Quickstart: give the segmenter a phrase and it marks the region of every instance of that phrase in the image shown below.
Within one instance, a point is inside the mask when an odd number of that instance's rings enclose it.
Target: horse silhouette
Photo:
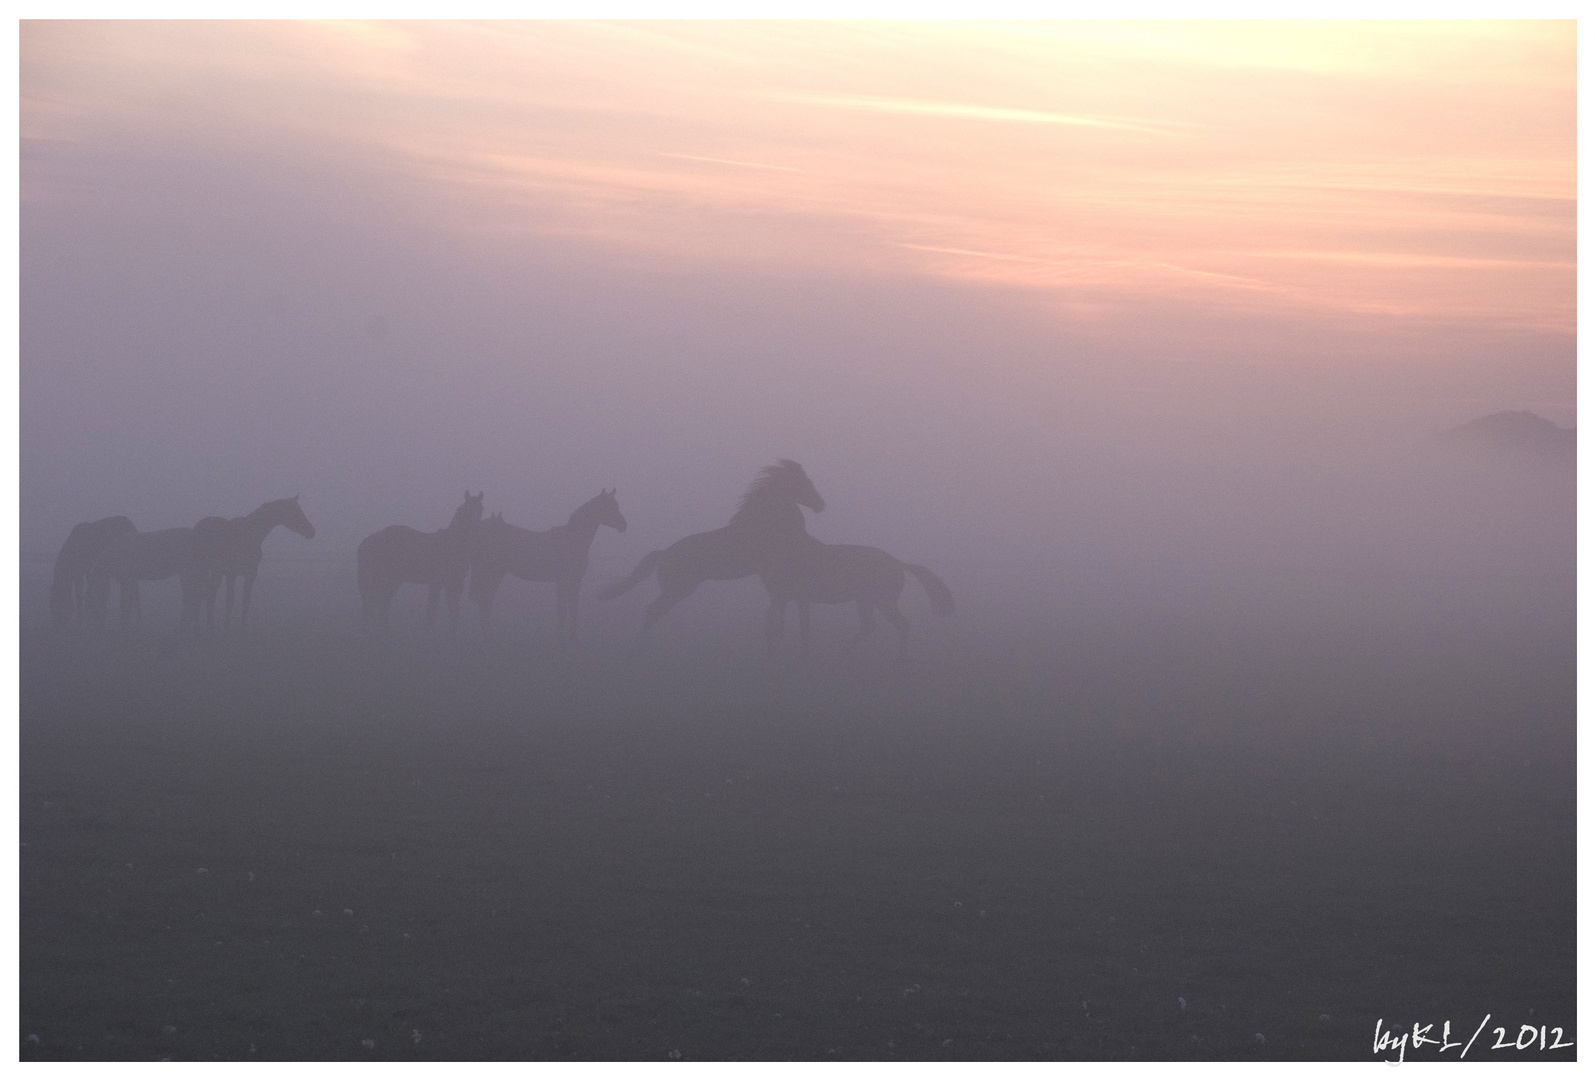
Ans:
[[[794,600],[799,604],[800,648],[807,653],[810,604],[856,603],[862,626],[848,644],[849,650],[873,632],[877,610],[899,631],[899,658],[907,655],[908,622],[896,605],[910,573],[925,590],[935,615],[953,615],[954,603],[950,590],[940,578],[924,566],[905,563],[881,549],[862,545],[832,545],[813,540],[810,559],[790,562],[761,575],[772,600],[766,619],[766,644],[772,649],[783,634],[785,607]]]
[[[263,541],[274,528],[281,525],[308,539],[314,538],[315,530],[301,509],[296,495],[291,498],[268,501],[246,516],[229,519],[214,516],[202,519],[194,528],[195,551],[204,579],[204,597],[206,631],[213,631],[216,590],[220,581],[226,582],[223,630],[228,629],[234,604],[235,580],[243,578],[239,630],[246,628],[253,587],[263,555]]]
[[[183,601],[180,630],[197,624],[197,605],[203,594],[205,576],[197,560],[193,529],[187,526],[149,532],[122,532],[107,545],[89,573],[88,606],[95,621],[103,621],[108,603],[109,585],[113,579],[119,584],[119,616],[122,627],[142,624],[142,613],[139,583],[181,576]]]
[[[806,557],[809,540],[802,507],[822,512],[825,504],[801,465],[785,458],[760,472],[747,490],[729,524],[719,529],[687,536],[667,548],[654,551],[645,556],[631,574],[601,591],[599,597],[607,600],[622,594],[656,574],[661,591],[648,607],[635,647],[640,648],[652,626],[672,607],[707,580],[734,580],[772,571],[792,559]]]
[[[122,534],[137,532],[133,522],[126,516],[113,516],[98,521],[76,524],[55,558],[50,595],[52,618],[58,628],[89,621],[88,597],[90,573],[110,543]]]
[[[451,630],[457,625],[459,600],[469,566],[474,533],[483,516],[483,493],[472,496],[468,491],[448,526],[429,534],[401,525],[392,525],[365,538],[357,548],[357,582],[362,601],[363,619],[369,624],[388,625],[392,597],[404,582],[430,586],[424,626],[429,629],[435,621],[439,594],[446,593]]]
[[[589,564],[589,550],[600,525],[607,525],[622,533],[628,528],[611,488],[589,500],[571,514],[566,524],[539,533],[505,523],[501,514],[497,513],[478,526],[472,545],[469,595],[479,606],[484,634],[489,630],[491,608],[495,593],[507,573],[528,581],[553,582],[557,584],[556,629],[573,644],[577,642],[577,604],[581,582]]]

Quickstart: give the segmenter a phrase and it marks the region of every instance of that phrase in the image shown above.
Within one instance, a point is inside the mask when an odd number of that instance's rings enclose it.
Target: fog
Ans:
[[[468,769],[497,755],[537,762],[516,799],[608,770],[638,791],[701,760],[795,783],[799,825],[848,785],[894,779],[855,823],[917,811],[922,779],[979,848],[981,801],[1048,793],[1111,819],[1115,783],[1160,800],[1192,783],[1193,836],[1224,836],[1218,820],[1259,791],[1221,777],[1269,775],[1269,806],[1361,790],[1375,820],[1421,805],[1442,849],[1466,823],[1498,821],[1546,846],[1513,895],[1446,909],[1450,916],[1569,929],[1575,673],[1575,490],[1571,443],[1546,451],[1536,433],[1446,434],[1505,410],[1573,425],[1575,333],[1557,305],[1571,288],[1570,199],[1514,193],[1433,195],[1469,223],[1446,232],[1427,219],[1399,240],[1490,250],[1453,280],[1446,260],[1401,262],[1382,307],[1351,282],[1162,285],[1158,251],[1125,259],[1145,280],[1033,281],[935,269],[903,255],[898,218],[675,189],[627,200],[602,187],[501,184],[446,148],[408,156],[378,137],[408,117],[442,143],[451,118],[493,115],[499,130],[555,143],[627,145],[655,129],[609,100],[590,115],[440,93],[355,66],[323,69],[263,29],[216,37],[218,55],[251,55],[251,32],[276,40],[274,62],[220,69],[129,46],[93,76],[88,61],[121,33],[151,49],[157,31],[24,24],[20,231],[20,497],[24,835],[45,845],[54,789],[121,823],[83,747],[158,744],[210,763],[171,782],[201,805],[287,745],[305,741],[329,755],[286,780],[340,806],[314,767],[389,795],[382,772],[414,749]],[[794,619],[773,655],[761,641],[767,598],[757,579],[703,584],[628,658],[653,581],[609,602],[595,596],[653,550],[726,523],[759,468],[796,459],[827,502],[806,524],[821,541],[875,545],[946,580],[959,611],[938,619],[912,579],[901,602],[912,630],[902,664],[890,625],[850,652],[852,607],[817,608],[811,658],[798,660]],[[49,625],[48,565],[75,524],[122,513],[145,532],[235,516],[295,492],[317,535],[270,534],[247,633],[180,637],[178,580],[144,583],[145,627],[64,632]],[[465,603],[459,630],[422,632],[424,589],[407,585],[387,632],[361,626],[354,548],[385,525],[441,530],[468,490],[512,524],[543,531],[611,486],[630,527],[597,532],[580,600],[582,645],[557,640],[552,585],[507,580],[490,635]],[[1025,1044],[970,1056],[1357,1056],[1362,1027],[1266,1050],[1239,1028],[1198,1055],[1186,1042]],[[1572,978],[1440,970],[1438,946],[1412,963],[1470,1018],[1492,977],[1515,1003],[1571,1004]],[[86,1056],[50,1010],[75,984],[49,980],[55,937],[24,929],[24,1023],[61,1029],[50,1055]],[[1553,280],[1545,310],[1484,308],[1453,296],[1455,280],[1530,262]],[[665,1044],[612,1042],[599,1029],[560,1043],[460,1042],[454,1056],[653,1056]],[[1430,998],[1405,984],[1382,998],[1347,975],[1321,1012],[1369,1019]],[[739,1042],[722,1032],[699,1056],[822,1056],[815,1042]],[[936,1057],[949,1043],[852,1043],[813,1018],[814,1039],[843,1041],[850,1056]],[[1431,882],[1368,903],[1391,935],[1419,919]],[[649,842],[719,868],[701,822]],[[155,788],[106,760],[127,807],[153,806]],[[272,1044],[276,1057],[359,1055],[333,1041]],[[54,884],[27,864],[24,917],[39,915]],[[136,1035],[105,1053],[140,1058],[170,1050]],[[237,1058],[250,1037],[177,1053]],[[1354,891],[1372,870],[1323,854]],[[706,929],[676,956],[701,958],[723,945]],[[541,54],[556,72],[588,54],[554,45]],[[1122,820],[1126,845],[1169,834]],[[190,835],[153,825],[142,845]],[[464,919],[477,899],[436,901]],[[452,849],[487,859],[497,840]],[[1036,852],[1063,834],[1036,824]],[[931,984],[911,963],[890,978]],[[1235,986],[1280,986],[1271,970]],[[920,228],[928,202],[899,211]],[[1552,955],[1539,937],[1520,956]]]

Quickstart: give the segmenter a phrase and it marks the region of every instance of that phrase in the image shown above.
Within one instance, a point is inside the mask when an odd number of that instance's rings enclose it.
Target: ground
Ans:
[[[1253,666],[1265,643],[1161,646],[1143,625],[1081,634],[1057,651],[970,647],[968,637],[929,637],[905,667],[885,647],[852,659],[766,662],[752,640],[663,634],[654,651],[628,662],[620,638],[571,650],[512,618],[495,640],[403,630],[365,639],[350,627],[266,625],[242,637],[192,644],[165,633],[66,635],[25,623],[21,642],[20,1033],[23,1059],[1374,1059],[1376,1034],[1430,1023],[1461,1044],[1489,1017],[1468,1055],[1480,1060],[1572,1058],[1575,1020],[1575,844],[1571,653],[1474,638],[1416,640],[1407,652],[1308,643]],[[1546,1025],[1546,1047],[1514,1048],[1524,1025]],[[1405,1050],[1409,1060],[1459,1056],[1430,1045]]]

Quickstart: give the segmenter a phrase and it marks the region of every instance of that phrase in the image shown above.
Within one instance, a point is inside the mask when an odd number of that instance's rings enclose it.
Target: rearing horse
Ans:
[[[660,595],[648,605],[636,647],[640,648],[649,630],[672,607],[707,580],[734,580],[772,571],[808,551],[808,537],[802,506],[820,513],[826,504],[799,463],[785,459],[762,470],[747,490],[729,524],[719,529],[691,535],[645,556],[630,575],[599,592],[601,600],[617,597],[657,573]]]
[[[404,582],[430,586],[425,622],[429,629],[435,620],[439,594],[446,591],[451,630],[457,625],[459,599],[469,567],[473,537],[483,514],[483,494],[472,496],[468,491],[447,528],[426,534],[403,525],[392,525],[363,539],[357,550],[357,577],[365,622],[387,626],[392,596]]]
[[[57,626],[85,623],[89,620],[88,583],[90,573],[107,547],[121,535],[137,531],[133,522],[125,516],[116,516],[74,526],[55,559],[50,595],[52,616]]]
[[[627,524],[618,507],[613,488],[590,499],[571,514],[566,524],[543,532],[535,532],[505,523],[501,514],[495,514],[478,528],[472,547],[469,596],[479,605],[483,630],[487,633],[494,594],[507,573],[528,581],[553,582],[557,584],[556,629],[574,645],[577,641],[577,603],[581,582],[588,566],[590,547],[601,524],[625,533]]]
[[[281,525],[309,540],[315,536],[315,530],[301,509],[296,495],[291,498],[269,501],[243,517],[228,519],[214,516],[202,519],[194,528],[195,554],[204,575],[204,583],[207,633],[213,629],[215,598],[219,578],[226,583],[223,631],[229,627],[234,603],[235,580],[241,577],[243,581],[240,615],[240,631],[246,627],[253,587],[263,555],[263,541],[274,528]]]

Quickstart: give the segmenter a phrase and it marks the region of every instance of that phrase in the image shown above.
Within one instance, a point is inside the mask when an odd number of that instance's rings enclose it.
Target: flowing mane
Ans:
[[[745,522],[752,516],[768,513],[774,505],[789,512],[794,501],[802,502],[801,495],[814,492],[812,484],[801,464],[789,459],[781,459],[777,464],[761,468],[739,501],[738,508],[731,519],[733,524]]]
[[[600,599],[612,599],[657,574],[661,592],[649,605],[633,651],[640,647],[649,630],[672,606],[692,593],[704,580],[734,580],[768,572],[776,574],[783,565],[803,557],[812,541],[807,532],[803,507],[820,513],[826,504],[799,462],[783,458],[775,464],[761,469],[746,491],[729,523],[720,529],[694,534],[646,555],[631,574],[600,591]]]

